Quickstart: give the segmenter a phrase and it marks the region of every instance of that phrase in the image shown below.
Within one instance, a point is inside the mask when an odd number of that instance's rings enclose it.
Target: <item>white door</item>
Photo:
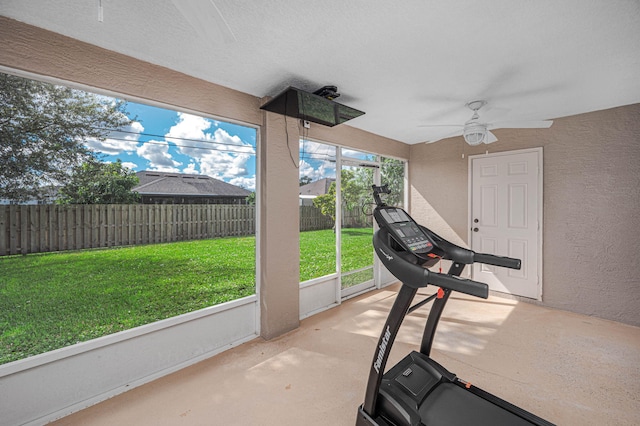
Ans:
[[[541,298],[542,285],[541,280],[542,168],[542,148],[531,150],[507,152],[470,157],[471,167],[471,246],[474,251],[522,259],[522,269],[516,270],[478,264],[473,264],[473,279],[487,283],[492,290],[537,299]]]

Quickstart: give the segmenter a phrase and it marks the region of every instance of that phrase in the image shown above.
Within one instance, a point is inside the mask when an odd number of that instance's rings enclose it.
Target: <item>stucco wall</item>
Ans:
[[[640,221],[640,104],[628,106],[557,119],[550,129],[506,129],[494,131],[499,141],[490,145],[470,147],[460,137],[411,147],[410,172],[412,211],[415,217],[422,218],[445,235],[465,242],[468,237],[468,155],[515,150],[542,146],[544,151],[543,216],[543,303],[548,306],[636,325],[640,325]]]
[[[311,123],[311,127],[305,136],[310,138],[329,143],[345,146],[364,151],[402,159],[409,159],[410,146],[397,141],[367,132],[345,125],[336,126],[332,128]]]
[[[261,183],[258,192],[262,207],[259,219],[260,223],[261,236],[259,248],[260,259],[261,335],[268,339],[272,338],[298,327],[299,323],[299,219],[298,197],[299,183],[298,170],[295,163],[298,144],[296,133],[297,123],[293,120],[285,120],[283,116],[266,112],[260,138],[265,141],[260,145],[261,159],[259,180]],[[293,149],[293,161],[289,149]]]

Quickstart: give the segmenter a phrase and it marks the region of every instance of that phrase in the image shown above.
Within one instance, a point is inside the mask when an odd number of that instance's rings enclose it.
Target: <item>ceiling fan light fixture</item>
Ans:
[[[482,144],[486,136],[487,129],[486,125],[480,124],[469,124],[465,125],[463,135],[465,140],[470,146],[474,146]]]

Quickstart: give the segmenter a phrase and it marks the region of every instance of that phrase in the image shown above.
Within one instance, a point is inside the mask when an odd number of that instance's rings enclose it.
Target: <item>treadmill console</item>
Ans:
[[[433,250],[433,243],[417,224],[403,209],[385,206],[377,209],[378,214],[376,218],[380,226],[386,228],[392,236],[395,241],[405,250],[418,256],[425,255]]]

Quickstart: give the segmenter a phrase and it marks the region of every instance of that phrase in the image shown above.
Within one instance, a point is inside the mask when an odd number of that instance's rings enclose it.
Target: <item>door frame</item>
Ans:
[[[336,176],[336,247],[338,285],[339,299],[343,301],[368,291],[379,288],[379,284],[376,275],[376,262],[377,258],[372,249],[372,262],[371,266],[373,273],[373,279],[354,285],[345,289],[342,288],[342,280],[343,276],[342,263],[342,190],[341,181],[338,177],[342,175],[341,171],[343,166],[352,167],[366,167],[374,169],[373,176],[373,184],[378,185],[380,184],[381,155],[365,151],[361,151],[375,156],[375,160],[364,160],[355,158],[345,157],[342,154],[342,149],[347,147],[337,147]]]
[[[495,157],[529,153],[536,153],[538,162],[538,172],[537,176],[538,182],[538,199],[536,200],[537,206],[538,221],[537,232],[537,245],[538,267],[536,272],[538,277],[538,283],[537,296],[534,300],[542,301],[543,293],[543,226],[544,222],[543,217],[543,212],[544,208],[543,201],[543,147],[523,149],[490,153],[488,151],[483,154],[468,155],[468,211],[467,240],[470,248],[472,246],[473,210],[473,160],[478,158],[487,157]],[[473,268],[471,268],[471,274],[473,280]],[[515,297],[524,297],[522,296],[512,295]]]

